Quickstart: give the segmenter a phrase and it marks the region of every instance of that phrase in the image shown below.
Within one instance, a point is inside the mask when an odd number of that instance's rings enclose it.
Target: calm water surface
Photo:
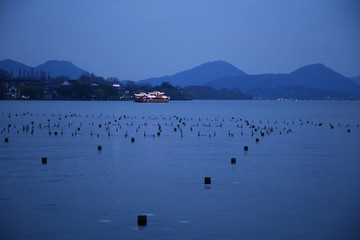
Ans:
[[[0,239],[360,239],[360,101],[311,101],[289,102],[263,101],[174,101],[167,104],[145,104],[128,102],[0,101]],[[148,215],[148,225],[144,228],[137,227],[137,217],[140,213]],[[211,185],[204,185],[204,179],[207,175],[213,179]],[[47,157],[48,161],[46,165],[41,164],[41,157]],[[230,164],[231,158],[236,158],[236,164]],[[98,152],[97,146],[102,145],[102,150]],[[249,150],[244,152],[244,146],[248,146]]]

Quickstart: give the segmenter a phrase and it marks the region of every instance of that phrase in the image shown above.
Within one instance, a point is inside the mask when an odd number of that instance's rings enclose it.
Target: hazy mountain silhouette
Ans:
[[[360,77],[351,78],[347,78],[322,64],[314,64],[305,66],[287,74],[267,74],[249,75],[230,64],[223,61],[215,61],[206,63],[191,69],[177,73],[173,75],[156,78],[151,78],[139,81],[136,83],[143,84],[159,85],[163,82],[168,82],[174,86],[186,87],[187,86],[209,86],[218,90],[225,89],[237,89],[245,94],[249,94],[257,98],[292,98],[309,99],[344,98],[352,96],[360,97],[360,81]],[[24,64],[9,59],[0,61],[0,68],[6,70],[14,77],[18,77],[19,73],[23,77],[40,76],[41,72],[52,77],[62,76],[66,76],[70,79],[77,79],[84,73],[89,74],[82,69],[67,61],[60,61],[52,60],[33,68]],[[205,88],[192,88],[193,91],[203,91]]]
[[[22,63],[8,59],[0,61],[0,68],[5,70],[10,73],[14,77],[19,77],[19,72],[21,77],[25,77],[31,75],[35,75],[34,71],[35,72],[44,72],[52,77],[65,76],[71,79],[78,79],[85,71],[82,69],[67,61],[63,61],[51,60],[44,63],[36,67],[31,67],[26,65]],[[87,71],[86,74],[90,74]]]
[[[334,71],[322,64],[314,64],[312,65],[304,66],[288,74],[270,74],[248,75],[240,75],[229,77],[220,78],[204,83],[203,85],[213,87],[217,89],[226,88],[230,89],[234,88],[238,88],[242,91],[257,97],[264,97],[273,98],[273,96],[284,97],[288,93],[292,93],[292,96],[297,96],[301,95],[306,96],[325,96],[325,95],[337,97],[345,95],[360,95],[360,86],[349,79]]]
[[[175,86],[185,87],[191,85],[200,85],[206,82],[213,80],[217,78],[230,76],[241,75],[247,75],[245,73],[234,66],[224,61],[215,61],[213,62],[209,62],[188,70],[180,72],[176,74],[170,76],[166,76],[157,78],[151,78],[139,81],[140,84],[148,83],[154,86],[159,85],[163,82],[168,82]]]
[[[67,61],[64,61],[50,60],[36,67],[35,69],[50,73],[51,78],[52,77],[65,76],[69,78],[70,79],[78,79],[85,71],[82,69],[76,66],[72,63]]]
[[[360,76],[356,77],[350,78],[352,81],[358,84],[360,84]]]
[[[23,71],[28,72],[30,72],[32,68],[24,64],[10,59],[7,59],[5,60],[0,61],[0,69],[6,70],[9,73],[14,77],[18,77],[19,73],[19,71],[21,71],[21,75]]]
[[[291,85],[300,85],[312,88],[330,91],[352,92],[360,93],[360,86],[349,79],[322,64],[316,64],[312,65],[305,66],[291,73]]]

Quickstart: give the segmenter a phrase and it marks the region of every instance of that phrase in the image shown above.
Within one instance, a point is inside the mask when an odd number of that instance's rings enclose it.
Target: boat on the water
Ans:
[[[159,103],[165,103],[169,102],[170,97],[165,95],[165,93],[164,92],[154,91],[152,92],[150,92],[146,93],[142,92],[138,94],[135,94],[135,102],[142,102]]]

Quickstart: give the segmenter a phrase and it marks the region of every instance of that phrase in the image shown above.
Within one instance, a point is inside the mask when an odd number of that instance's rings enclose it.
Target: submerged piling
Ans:
[[[46,157],[42,157],[42,164],[47,164],[47,158]]]
[[[211,177],[205,177],[204,180],[204,184],[211,184]]]
[[[147,224],[147,216],[145,215],[139,215],[138,214],[137,219],[138,226],[146,226]]]

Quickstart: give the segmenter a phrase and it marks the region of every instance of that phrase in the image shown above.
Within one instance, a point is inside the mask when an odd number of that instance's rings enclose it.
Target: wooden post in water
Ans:
[[[205,177],[204,180],[204,184],[211,184],[211,177]]]
[[[145,215],[138,215],[137,218],[138,226],[146,226],[147,224],[147,216]]]

